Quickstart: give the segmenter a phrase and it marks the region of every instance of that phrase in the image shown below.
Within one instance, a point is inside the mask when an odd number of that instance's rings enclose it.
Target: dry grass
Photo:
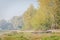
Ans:
[[[44,33],[38,34],[40,33],[36,34],[27,32],[23,33],[17,33],[5,34],[2,36],[0,36],[0,40],[60,40],[60,33]]]

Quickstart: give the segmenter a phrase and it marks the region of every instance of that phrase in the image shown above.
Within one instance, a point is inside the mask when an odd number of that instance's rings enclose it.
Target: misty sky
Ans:
[[[4,19],[8,20],[12,18],[14,16],[21,16],[24,12],[30,5],[31,4],[33,4],[37,9],[38,5],[37,0],[0,0],[0,19]]]

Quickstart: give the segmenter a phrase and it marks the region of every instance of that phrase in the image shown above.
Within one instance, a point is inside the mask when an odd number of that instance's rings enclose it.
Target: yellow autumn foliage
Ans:
[[[44,30],[56,28],[59,28],[60,22],[60,13],[59,15],[60,11],[60,3],[59,5],[60,1],[58,0],[38,0],[39,6],[38,10],[37,8],[35,12],[33,9],[35,7],[31,6],[25,13],[24,16],[24,20],[25,28],[29,30]],[[32,15],[34,16],[31,16]]]

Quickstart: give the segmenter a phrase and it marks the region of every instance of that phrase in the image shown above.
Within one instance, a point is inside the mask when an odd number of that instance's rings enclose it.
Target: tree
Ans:
[[[60,28],[59,25],[60,27],[60,0],[39,0],[41,8],[43,7],[44,8],[46,9],[45,10],[43,8],[44,11],[46,10],[47,13],[48,12],[52,15],[49,17],[53,17],[51,18],[52,22],[51,28],[53,29],[57,29]],[[47,11],[47,10],[48,10],[49,11]],[[52,19],[53,19],[53,20],[52,21]]]
[[[36,13],[36,15],[34,15],[34,17],[33,16],[32,23],[35,30],[47,30],[47,29],[51,29],[52,24],[54,24],[54,15],[53,15],[54,10],[52,10],[52,8],[51,9],[49,5],[52,5],[50,4],[50,0],[39,0],[39,5],[41,6],[38,9]],[[52,10],[52,11],[51,10]]]
[[[19,16],[15,16],[11,19],[11,23],[13,24],[14,29],[18,29],[22,30],[23,24],[24,26],[22,16],[21,17]]]
[[[56,2],[56,4],[57,8],[56,6],[55,10],[56,14],[55,12],[55,17],[56,29],[60,29],[60,0],[58,0]]]
[[[24,20],[26,27],[27,25],[27,29],[31,29],[32,28],[34,30],[42,30],[55,29],[60,28],[59,25],[60,27],[60,0],[38,0],[39,4],[40,5],[38,9],[36,9],[36,13],[34,7],[32,6],[29,7],[31,8],[27,8],[29,9],[25,12],[24,17],[24,18],[25,22]]]
[[[23,16],[24,24],[24,29],[28,30],[32,30],[33,29],[32,25],[32,21],[31,21],[33,18],[36,12],[36,10],[32,4],[30,6],[26,11]]]

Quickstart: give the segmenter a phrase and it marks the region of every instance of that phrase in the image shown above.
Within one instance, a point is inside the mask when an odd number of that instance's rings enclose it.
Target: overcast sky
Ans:
[[[0,19],[4,19],[8,20],[12,18],[14,16],[21,16],[24,12],[29,6],[31,4],[32,4],[36,7],[38,7],[38,5],[37,0],[0,0]]]

